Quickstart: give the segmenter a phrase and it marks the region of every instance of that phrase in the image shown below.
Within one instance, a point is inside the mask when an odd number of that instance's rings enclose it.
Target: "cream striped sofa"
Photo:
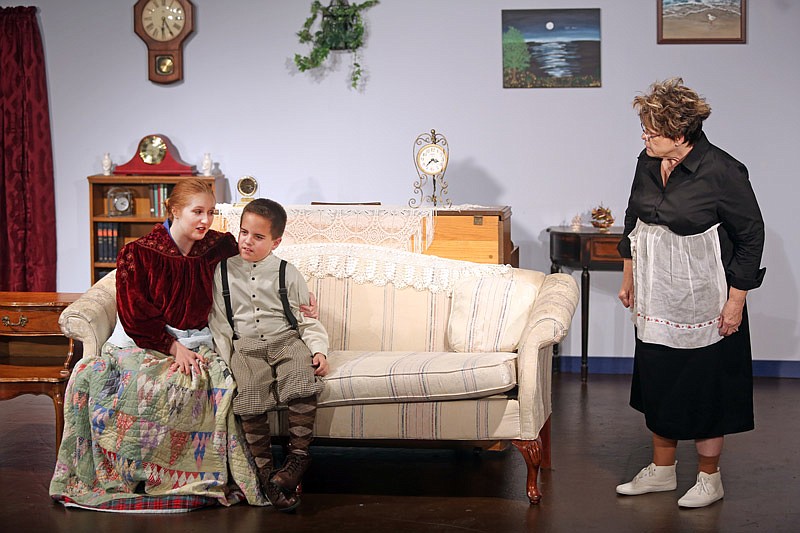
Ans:
[[[406,440],[425,447],[435,441],[455,441],[472,446],[497,447],[511,441],[522,454],[528,468],[527,493],[532,504],[542,498],[537,485],[538,470],[550,464],[549,420],[551,412],[552,347],[566,335],[578,300],[578,288],[572,277],[564,274],[549,274],[497,265],[484,265],[359,244],[316,244],[279,247],[275,253],[298,266],[318,300],[320,319],[330,335],[329,372],[320,400],[315,429],[316,443],[330,439],[335,443],[396,444]],[[113,329],[115,321],[114,273],[98,282],[62,314],[61,327],[65,334],[84,343],[84,357],[97,353]],[[278,435],[287,435],[285,411],[271,413],[271,424]]]

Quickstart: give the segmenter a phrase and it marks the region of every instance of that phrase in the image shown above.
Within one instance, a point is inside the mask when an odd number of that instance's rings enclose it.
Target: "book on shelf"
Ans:
[[[98,222],[96,231],[95,242],[97,261],[106,263],[115,262],[120,245],[120,224],[109,222]]]
[[[151,207],[150,211],[152,216],[160,218],[164,217],[166,214],[166,210],[164,204],[168,197],[171,187],[166,184],[152,184],[150,187],[150,199]]]

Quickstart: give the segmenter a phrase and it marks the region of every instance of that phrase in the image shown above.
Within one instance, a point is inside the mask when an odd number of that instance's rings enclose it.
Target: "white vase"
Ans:
[[[102,166],[103,174],[107,176],[111,175],[112,165],[112,161],[110,157],[110,153],[104,153],[102,160]]]
[[[202,176],[212,176],[213,162],[211,158],[210,153],[205,153],[200,166]]]

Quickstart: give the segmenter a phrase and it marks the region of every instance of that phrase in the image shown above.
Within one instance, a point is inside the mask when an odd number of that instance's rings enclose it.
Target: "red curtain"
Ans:
[[[2,121],[0,128],[0,291],[56,291],[56,236],[54,180],[49,111],[43,46],[34,7],[0,8],[0,114]]]

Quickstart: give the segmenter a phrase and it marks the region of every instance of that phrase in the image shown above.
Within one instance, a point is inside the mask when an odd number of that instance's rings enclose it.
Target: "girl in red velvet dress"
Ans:
[[[216,503],[230,504],[245,498],[249,503],[264,504],[245,446],[241,446],[230,405],[236,386],[227,367],[213,350],[207,324],[212,302],[213,274],[218,261],[238,253],[234,236],[211,230],[216,200],[209,186],[200,179],[188,178],[178,183],[166,203],[169,219],[143,237],[124,246],[118,255],[116,278],[118,325],[98,357],[83,358],[76,366],[67,389],[64,435],[50,489],[51,497],[66,504],[95,509],[135,511],[166,511],[185,510]]]

